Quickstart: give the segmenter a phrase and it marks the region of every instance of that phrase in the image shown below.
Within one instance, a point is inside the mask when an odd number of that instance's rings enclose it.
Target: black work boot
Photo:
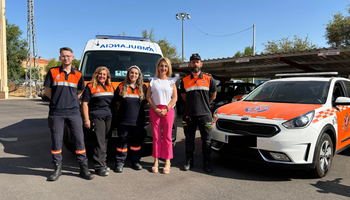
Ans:
[[[205,172],[210,173],[213,171],[211,165],[211,159],[210,155],[202,155],[204,156],[203,159],[203,163]]]
[[[183,167],[183,170],[186,171],[190,170],[193,166],[194,159],[193,157],[193,153],[188,153],[190,154],[186,154],[186,161]]]
[[[86,163],[79,163],[80,167],[80,171],[79,176],[80,176],[88,180],[90,180],[94,178],[94,175],[90,172],[88,168],[88,164]]]
[[[108,176],[109,174],[109,168],[108,167],[105,167],[101,168],[95,169],[95,173],[100,176]]]
[[[58,162],[60,163],[54,163],[54,171],[52,175],[50,176],[48,180],[50,181],[54,181],[58,180],[59,176],[61,176],[62,172],[62,162]]]

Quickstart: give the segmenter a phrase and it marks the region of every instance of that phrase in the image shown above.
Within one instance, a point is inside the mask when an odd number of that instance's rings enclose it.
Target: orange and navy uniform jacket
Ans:
[[[113,97],[114,89],[110,87],[103,84],[98,84],[96,88],[92,88],[92,83],[88,83],[82,96],[82,101],[87,102],[88,102],[89,112],[89,117],[92,118],[100,118],[113,115],[112,114],[112,101]]]
[[[181,94],[186,93],[186,98],[184,116],[201,116],[211,114],[209,107],[210,101],[210,93],[217,91],[215,79],[210,75],[201,72],[197,78],[193,77],[192,73],[184,77],[181,82],[180,89]]]
[[[49,108],[50,108],[49,113],[50,116],[67,116],[78,115],[80,114],[79,107],[79,102],[77,94],[77,90],[85,90],[84,78],[82,74],[79,70],[72,68],[70,73],[65,72],[62,68],[62,66],[58,66],[50,69],[45,79],[44,86],[45,87],[51,88],[51,98]]]
[[[143,85],[144,99],[142,100],[140,99],[139,94],[139,88],[136,87],[135,89],[129,87],[128,90],[126,97],[124,98],[121,93],[122,87],[124,83],[120,83],[114,93],[113,104],[114,106],[116,101],[120,102],[120,106],[118,110],[117,116],[117,120],[120,125],[133,126],[144,126],[145,122],[145,114],[143,105],[147,102],[145,95],[147,90],[147,86]]]

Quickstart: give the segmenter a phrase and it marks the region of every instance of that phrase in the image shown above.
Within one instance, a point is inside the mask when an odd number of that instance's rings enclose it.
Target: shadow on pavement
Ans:
[[[0,158],[0,173],[11,174],[18,175],[18,174],[42,176],[47,178],[52,174],[53,168],[51,161],[51,135],[48,127],[46,118],[39,119],[26,119],[6,127],[0,129],[0,142],[3,147],[3,152]],[[79,166],[76,159],[76,156],[63,147],[63,175],[67,175],[78,176],[79,170]],[[89,160],[89,166],[92,166],[93,164]]]

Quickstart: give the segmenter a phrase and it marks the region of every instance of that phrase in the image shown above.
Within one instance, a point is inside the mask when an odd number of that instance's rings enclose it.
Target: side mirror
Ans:
[[[350,98],[346,97],[338,97],[335,101],[335,105],[350,105]]]

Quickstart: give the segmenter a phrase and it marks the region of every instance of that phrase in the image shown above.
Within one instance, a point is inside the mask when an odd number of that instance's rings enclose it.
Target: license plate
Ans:
[[[112,131],[112,136],[111,137],[113,138],[118,137],[118,133],[116,129]]]
[[[231,145],[237,147],[257,147],[257,137],[255,136],[229,136],[228,141],[229,145]]]

